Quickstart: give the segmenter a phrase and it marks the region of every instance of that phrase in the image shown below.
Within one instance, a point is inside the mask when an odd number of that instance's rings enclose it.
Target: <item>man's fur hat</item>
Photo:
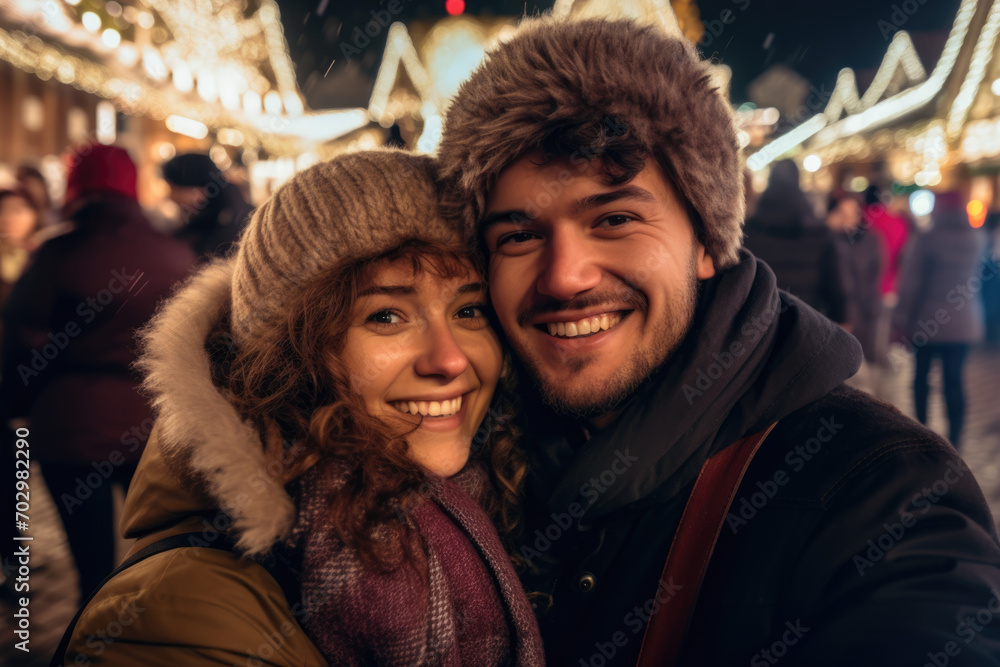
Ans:
[[[630,21],[589,20],[565,22],[546,17],[525,20],[516,37],[494,49],[457,94],[446,118],[439,157],[444,184],[443,209],[473,227],[483,216],[487,193],[507,165],[539,145],[556,131],[588,124],[613,124],[632,135],[658,163],[697,214],[691,223],[718,269],[736,264],[745,206],[734,116],[730,106],[712,84],[708,62],[702,61],[691,44]]]

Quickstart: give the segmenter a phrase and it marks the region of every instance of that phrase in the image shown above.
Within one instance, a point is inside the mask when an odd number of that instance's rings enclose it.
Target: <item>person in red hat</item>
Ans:
[[[153,422],[130,365],[134,362],[133,332],[151,317],[157,304],[195,264],[189,247],[152,229],[137,199],[137,165],[123,148],[92,144],[79,147],[67,157],[68,172],[64,214],[73,225],[72,230],[43,244],[21,279],[15,284],[3,315],[4,332],[0,403],[4,424],[26,419],[32,459],[40,462],[45,482],[59,510],[80,575],[80,590],[88,594],[115,566],[111,487],[118,482],[127,488]]]

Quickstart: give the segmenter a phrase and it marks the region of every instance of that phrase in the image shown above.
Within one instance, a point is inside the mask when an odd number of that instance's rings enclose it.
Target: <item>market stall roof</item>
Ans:
[[[367,118],[356,110],[306,112],[288,54],[275,0],[147,0],[145,10],[108,1],[104,15],[53,0],[15,0],[0,4],[0,58],[45,80],[52,78],[112,101],[121,112],[162,120],[174,116],[189,122],[178,125],[193,132],[232,128],[240,130],[248,146],[261,146],[276,155],[296,155],[312,144],[332,139],[367,123]]]
[[[749,156],[746,164],[756,172],[800,146],[816,151],[840,142],[857,140],[859,135],[922,119],[939,118],[944,125],[943,131],[950,141],[959,135],[983,81],[994,54],[1000,21],[1000,0],[962,0],[942,52],[929,76],[924,69],[909,34],[904,31],[897,32],[873,80],[862,96],[859,92],[855,74],[851,69],[842,69],[830,99],[823,110]]]

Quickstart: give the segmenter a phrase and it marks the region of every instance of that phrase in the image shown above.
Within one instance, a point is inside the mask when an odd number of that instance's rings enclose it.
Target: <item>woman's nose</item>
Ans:
[[[455,338],[452,329],[445,323],[428,324],[423,334],[422,348],[415,365],[415,371],[422,376],[439,376],[451,379],[459,376],[465,371],[469,363],[468,358]]]

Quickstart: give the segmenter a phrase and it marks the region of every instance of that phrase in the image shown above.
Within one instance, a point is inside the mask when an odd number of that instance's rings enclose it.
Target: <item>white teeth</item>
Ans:
[[[454,399],[442,401],[419,402],[409,401],[395,401],[392,406],[404,413],[434,417],[445,417],[453,415],[460,411],[462,404],[462,397],[460,396]]]
[[[616,313],[614,314],[602,314],[602,315],[571,322],[565,322],[547,323],[546,325],[549,335],[554,336],[574,337],[596,333],[600,331],[609,329],[622,320],[621,316]]]

